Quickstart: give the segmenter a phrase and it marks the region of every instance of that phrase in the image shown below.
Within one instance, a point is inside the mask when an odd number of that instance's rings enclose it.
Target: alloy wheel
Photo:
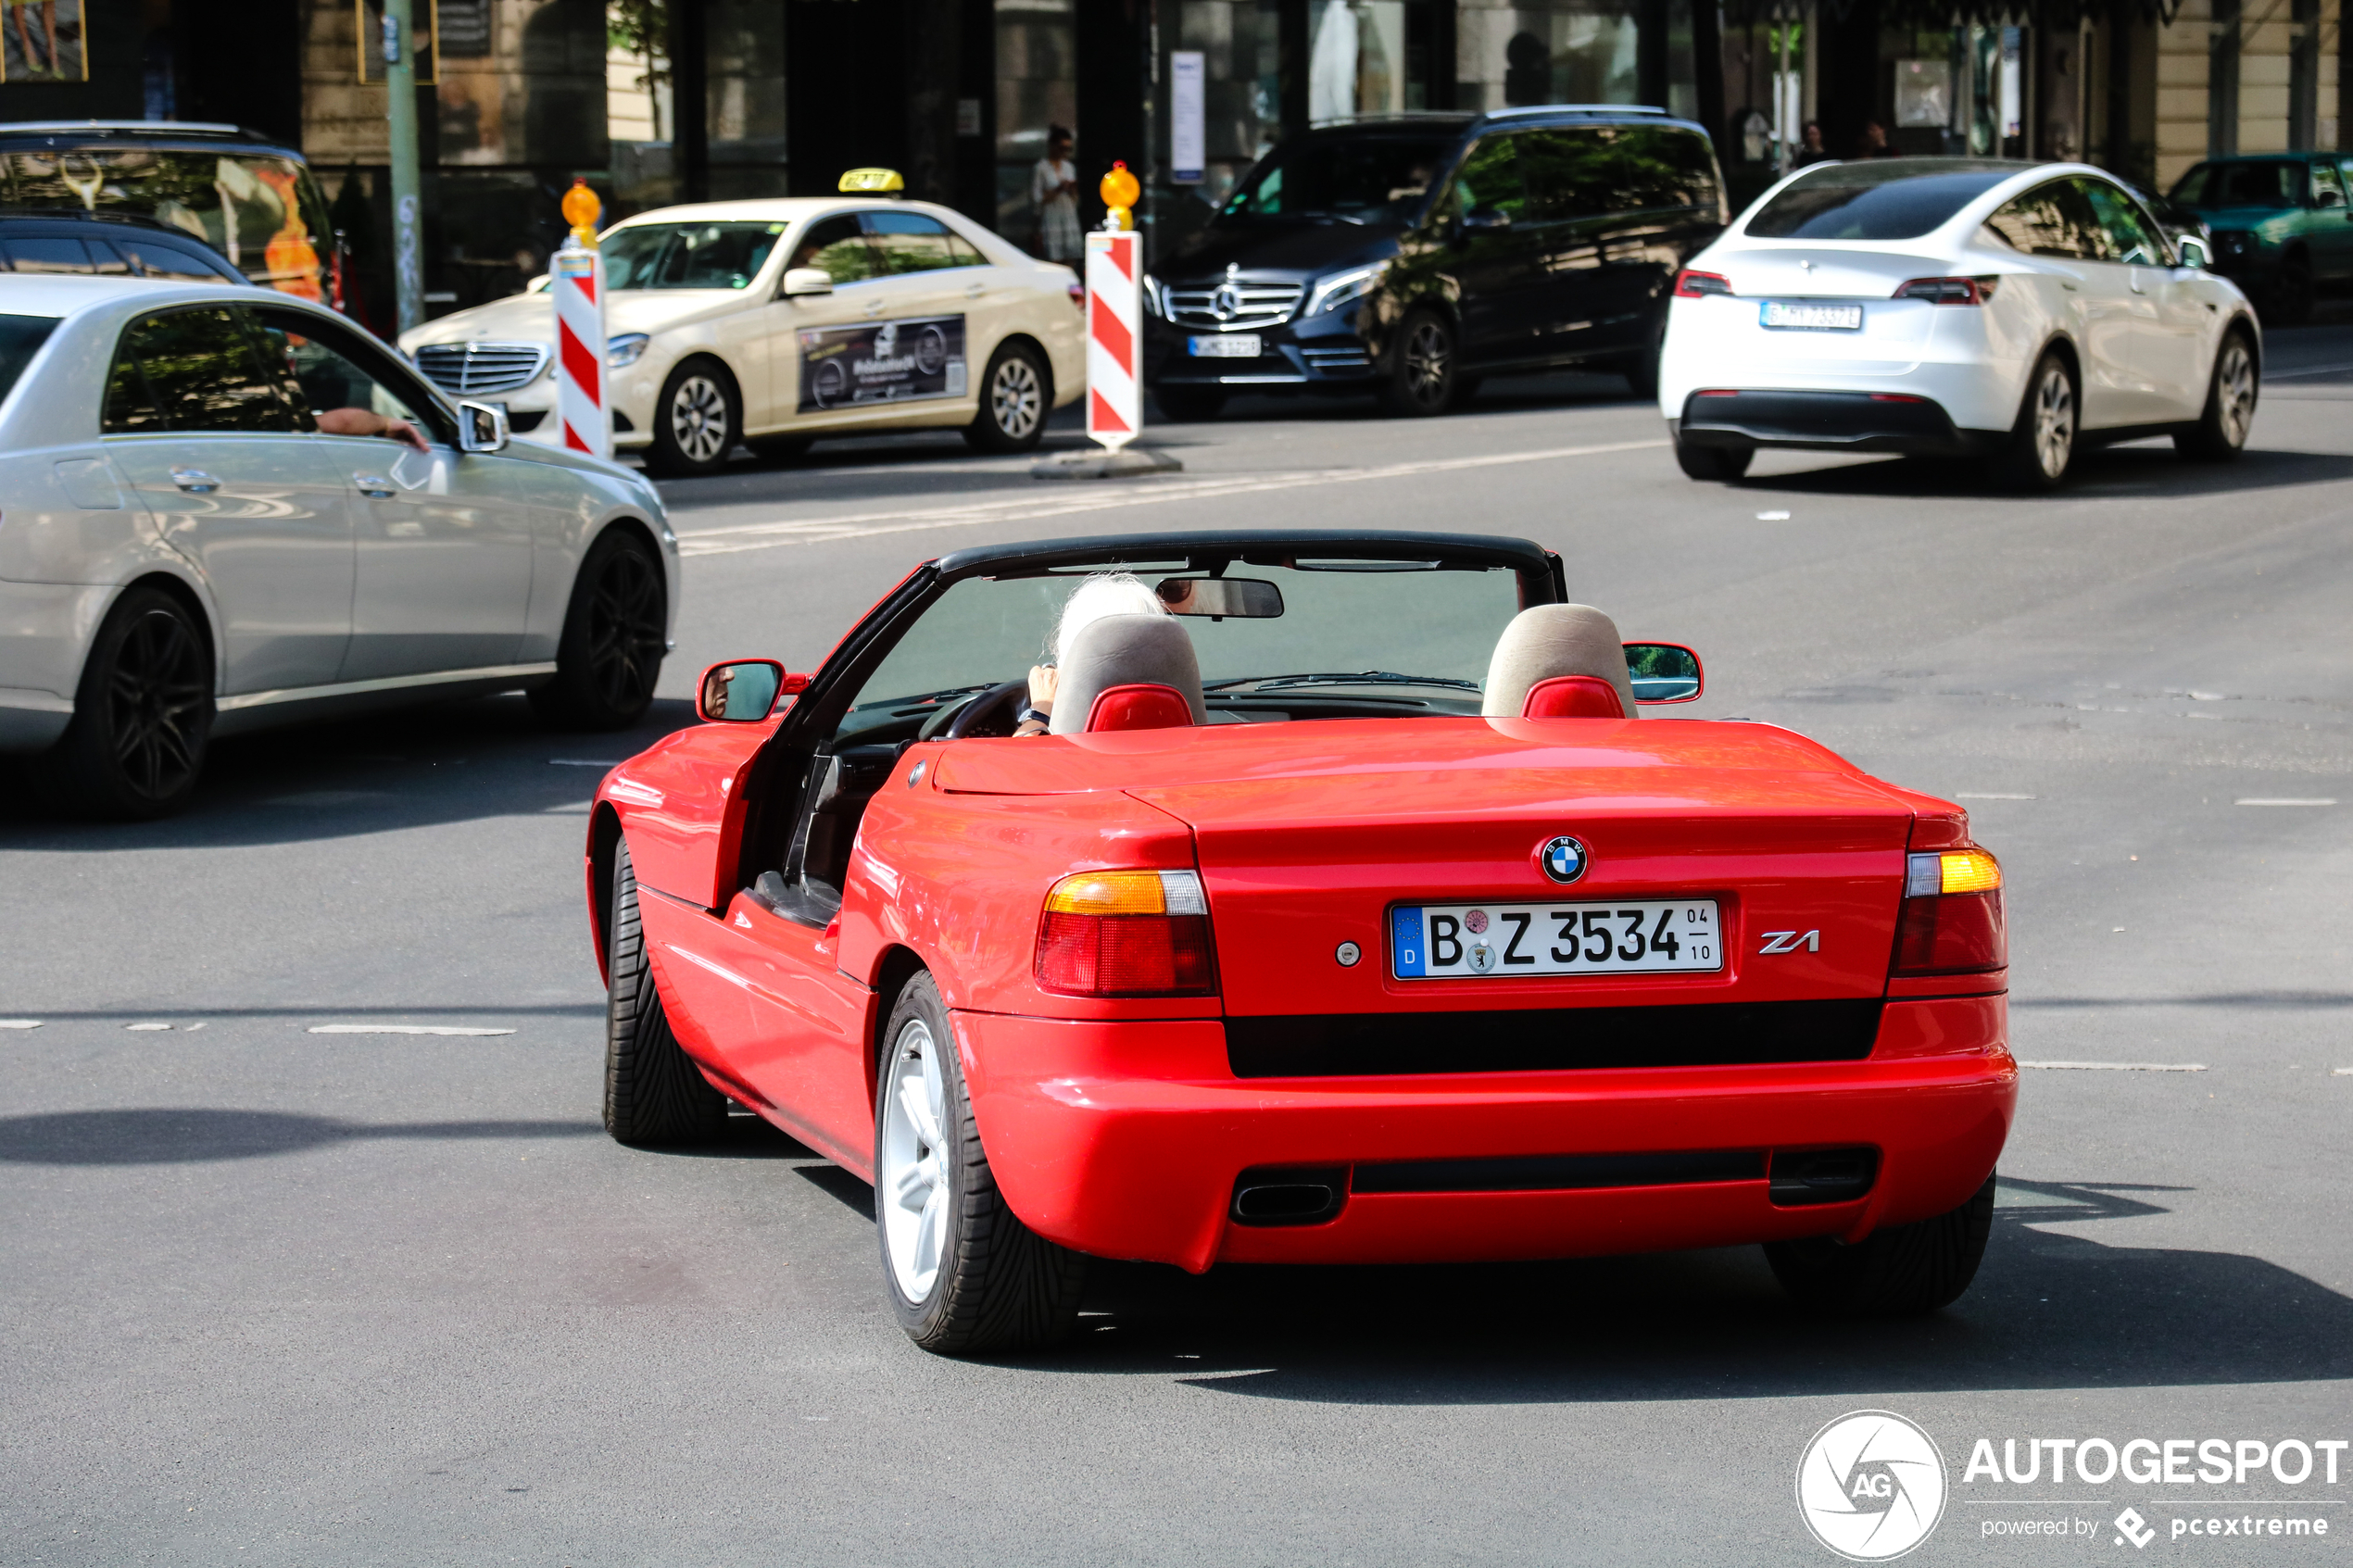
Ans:
[[[1426,319],[1416,324],[1407,340],[1404,352],[1407,393],[1419,407],[1434,407],[1444,399],[1451,377],[1451,348],[1444,330],[1434,320]]]
[[[1035,368],[1026,358],[1013,354],[999,364],[990,384],[991,415],[1000,433],[1009,441],[1026,441],[1036,429],[1042,415],[1042,387]]]
[[[2070,459],[2075,430],[2074,390],[2063,368],[2055,362],[2047,365],[2035,395],[2033,412],[2034,454],[2045,477],[2055,481],[2064,473]]]
[[[107,734],[124,779],[138,797],[150,801],[165,799],[187,785],[200,765],[210,682],[202,647],[184,620],[163,609],[151,609],[138,618],[126,632],[107,678]]]
[[[690,462],[698,465],[713,462],[724,454],[733,440],[724,392],[711,376],[696,374],[680,381],[673,395],[669,413],[672,437],[678,451]]]
[[[877,1186],[887,1251],[896,1286],[906,1301],[919,1305],[929,1298],[937,1279],[949,1218],[947,1208],[950,1200],[941,1125],[945,1116],[945,1089],[937,1058],[939,1047],[921,1017],[904,1024],[893,1047],[885,1094]]]
[[[2225,345],[2218,369],[2216,391],[2221,431],[2232,449],[2243,447],[2248,436],[2257,398],[2256,379],[2252,358],[2243,340],[2233,335]]]
[[[588,674],[599,696],[611,710],[625,711],[641,705],[649,695],[665,650],[661,587],[658,568],[639,548],[622,548],[610,555],[596,581],[588,608]]]

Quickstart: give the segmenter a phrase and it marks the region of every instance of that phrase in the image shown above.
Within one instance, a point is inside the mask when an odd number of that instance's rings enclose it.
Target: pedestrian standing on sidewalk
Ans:
[[[1038,220],[1038,251],[1045,259],[1074,264],[1081,257],[1084,246],[1077,211],[1077,172],[1071,159],[1074,139],[1069,129],[1055,124],[1049,128],[1046,154],[1033,168],[1030,196]]]

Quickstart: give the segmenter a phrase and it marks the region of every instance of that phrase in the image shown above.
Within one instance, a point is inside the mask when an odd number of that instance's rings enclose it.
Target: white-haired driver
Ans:
[[[1048,733],[1060,667],[1079,630],[1103,616],[1122,614],[1166,614],[1169,610],[1151,587],[1130,572],[1092,573],[1074,590],[1064,604],[1053,638],[1053,662],[1033,667],[1028,675],[1030,699],[1013,733],[1017,735],[1037,735]]]

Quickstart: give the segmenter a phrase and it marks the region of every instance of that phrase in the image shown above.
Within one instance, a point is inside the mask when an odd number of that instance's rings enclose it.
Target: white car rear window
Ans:
[[[1976,196],[2022,170],[2023,165],[1937,160],[1935,164],[1863,162],[1825,166],[1783,188],[1749,219],[1744,232],[1750,238],[1867,241],[1911,239],[1923,235],[1943,225]]]

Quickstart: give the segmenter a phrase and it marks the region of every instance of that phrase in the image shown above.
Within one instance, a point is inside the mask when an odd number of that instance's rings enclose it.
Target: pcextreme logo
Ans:
[[[1878,1562],[1903,1557],[1928,1537],[1943,1516],[1947,1496],[1946,1472],[1940,1451],[1923,1429],[1901,1416],[1883,1411],[1864,1411],[1839,1417],[1819,1429],[1805,1448],[1796,1476],[1796,1499],[1808,1528],[1824,1548],[1853,1562]]]

